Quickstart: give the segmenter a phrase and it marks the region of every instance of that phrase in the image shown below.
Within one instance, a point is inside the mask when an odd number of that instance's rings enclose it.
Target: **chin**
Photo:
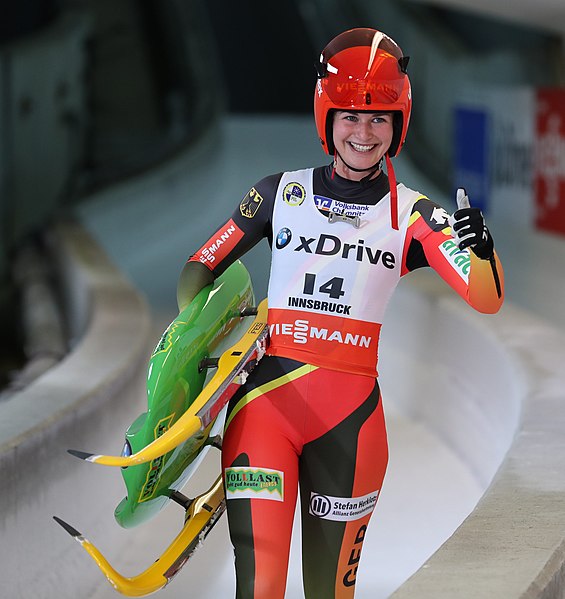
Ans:
[[[379,160],[380,159],[376,157],[368,160],[356,161],[352,160],[349,164],[355,168],[362,169],[371,169]]]

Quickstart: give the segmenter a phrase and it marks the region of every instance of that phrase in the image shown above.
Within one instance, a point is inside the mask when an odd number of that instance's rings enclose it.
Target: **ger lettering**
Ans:
[[[349,568],[343,578],[343,582],[344,586],[349,587],[356,585],[356,577],[358,568],[357,564],[360,562],[362,544],[364,539],[367,528],[367,525],[362,525],[358,531],[349,557],[348,564]]]

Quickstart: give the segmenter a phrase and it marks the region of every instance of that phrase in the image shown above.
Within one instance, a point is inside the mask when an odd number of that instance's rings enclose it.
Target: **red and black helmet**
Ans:
[[[406,71],[408,57],[403,56],[401,49],[392,39],[382,32],[368,28],[355,28],[340,34],[331,41],[322,52],[317,66],[318,76],[314,99],[314,112],[317,130],[324,150],[329,154],[334,154],[332,127],[332,111],[337,110],[370,111],[380,111],[393,112],[393,120],[394,130],[392,142],[387,154],[390,158],[396,156],[404,143],[409,123],[412,103],[410,82]]]

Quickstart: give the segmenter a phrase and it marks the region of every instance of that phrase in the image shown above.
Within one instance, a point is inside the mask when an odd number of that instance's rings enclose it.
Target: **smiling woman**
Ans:
[[[340,176],[355,181],[359,181],[368,174],[372,176],[377,174],[381,167],[383,156],[388,150],[392,141],[393,133],[393,113],[385,113],[336,111],[333,116],[333,139],[335,150],[335,170]]]
[[[222,464],[225,481],[242,481],[237,490],[225,484],[231,542],[234,546],[238,599],[283,599],[285,592],[290,543],[298,492],[301,498],[304,597],[352,599],[366,529],[380,494],[388,460],[387,436],[377,370],[380,331],[387,305],[400,279],[415,269],[431,266],[469,304],[480,312],[495,313],[503,302],[502,270],[480,211],[469,207],[455,213],[452,223],[445,210],[420,193],[396,183],[391,159],[399,153],[406,136],[412,104],[406,58],[394,40],[374,29],[352,29],[336,37],[321,53],[314,97],[315,122],[323,149],[335,158],[330,165],[269,175],[252,186],[230,217],[190,257],[181,274],[178,287],[179,307],[187,304],[203,283],[220,276],[231,264],[266,236],[272,246],[268,301],[270,345],[264,358],[229,402],[222,448]],[[277,479],[277,494],[258,492],[253,482],[258,474]],[[228,227],[232,233],[210,260],[210,249]]]

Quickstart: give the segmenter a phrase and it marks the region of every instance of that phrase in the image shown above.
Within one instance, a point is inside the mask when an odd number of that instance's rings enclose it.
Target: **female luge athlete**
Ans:
[[[230,402],[225,428],[222,459],[230,534],[235,551],[238,599],[275,599],[284,597],[293,518],[299,489],[301,501],[304,591],[307,599],[353,598],[358,567],[367,526],[380,492],[388,460],[387,439],[377,375],[378,341],[384,310],[400,278],[418,268],[430,266],[471,306],[482,313],[497,313],[503,301],[503,272],[480,210],[467,206],[452,215],[420,193],[396,183],[391,162],[404,143],[409,123],[412,99],[406,58],[394,40],[374,29],[353,29],[335,37],[321,53],[314,99],[315,122],[322,146],[334,158],[331,165],[268,176],[251,188],[233,214],[188,261],[179,279],[178,298],[180,307],[265,236],[272,246],[271,271],[268,291],[270,342],[268,353]]]

